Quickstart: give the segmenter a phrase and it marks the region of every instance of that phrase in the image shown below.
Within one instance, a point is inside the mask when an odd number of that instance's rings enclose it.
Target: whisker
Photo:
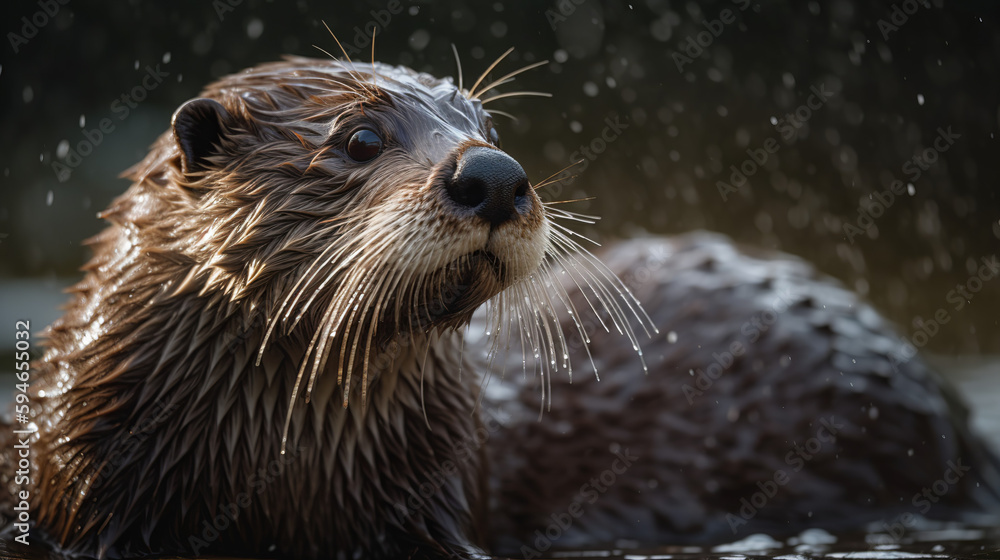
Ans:
[[[515,122],[519,120],[516,116],[510,113],[501,110],[491,109],[489,112],[490,115],[500,115],[508,118]]]
[[[553,270],[549,262],[543,262],[541,269],[541,273],[546,275],[549,279],[550,284],[556,295],[573,321],[575,327],[581,339],[582,344],[592,368],[598,381],[600,380],[596,364],[594,361],[589,345],[591,341],[581,320],[580,315],[575,305],[570,298],[564,287]],[[583,293],[582,288],[577,284],[579,291]],[[592,303],[588,300],[586,300],[591,307],[593,309]],[[568,351],[566,357],[568,363]],[[572,280],[576,283],[575,279]]]
[[[458,90],[461,91],[463,90],[463,75],[461,62],[459,54],[456,45],[453,43],[451,43],[451,47],[456,60],[458,80]]]
[[[333,55],[329,52],[323,48],[317,45],[313,44],[312,47],[322,52],[332,59],[334,60],[338,60],[336,56]]]
[[[288,292],[277,312],[270,318],[255,364],[259,366],[268,341],[281,316],[282,312],[293,297],[297,300],[301,293],[299,289],[302,284],[310,282],[319,272],[318,264],[325,259],[328,251],[332,251],[336,249],[335,245],[330,245],[313,261]]]
[[[589,200],[594,198],[585,198],[576,200],[557,201],[549,203],[543,203],[545,207],[547,216],[553,219],[561,219],[588,224],[596,224],[600,217],[598,216],[584,214],[570,211],[560,208],[554,208],[550,206],[554,205]],[[596,245],[598,243],[592,242]]]
[[[574,173],[572,174],[558,177],[551,180],[546,181],[533,186],[533,189],[538,190],[542,189],[551,185],[578,178],[582,175],[578,173]]]
[[[582,164],[585,160],[581,159],[576,161],[575,161],[556,172],[547,177],[538,184],[534,186],[535,190],[536,190],[545,186],[552,183],[555,178],[566,171],[575,166]]]
[[[493,88],[507,84],[515,80],[511,78],[504,80],[496,80],[488,83],[485,87]],[[483,90],[476,93],[476,97],[471,98],[473,99],[479,99],[481,95]]]
[[[424,386],[424,381],[426,369],[426,362],[431,344],[429,339],[425,347],[420,369],[420,395],[421,407],[425,424],[428,430],[433,431],[429,421],[426,409]]]
[[[604,321],[591,298],[581,284],[579,279],[572,273],[576,272],[582,276],[584,273],[580,271],[576,260],[567,258],[566,256],[560,253],[552,253],[551,256],[555,262],[559,264],[566,274],[573,282],[581,295],[590,308],[591,312],[595,317],[605,331],[609,332],[610,330]],[[586,340],[589,344],[589,335],[586,335]]]
[[[317,329],[313,336],[300,366],[289,400],[289,404],[283,428],[281,442],[280,454],[284,455],[286,451],[288,432],[294,409],[295,400],[297,396],[308,360],[306,359],[309,355],[321,331]]]
[[[375,46],[377,30],[377,25],[372,32],[371,58],[372,72],[372,78],[373,86],[376,91],[378,90],[377,79],[377,75],[375,63]]]
[[[465,337],[464,335],[460,337],[460,345],[459,358],[458,379],[459,383],[461,382],[463,370],[464,362],[464,347]],[[466,325],[466,335],[471,326],[471,325]]]
[[[467,94],[468,99],[476,99],[476,90],[489,73],[505,58],[515,49],[511,47],[497,58],[481,75],[474,84]]]
[[[597,241],[592,240],[584,235],[569,228],[555,221],[551,221],[550,225],[568,237],[575,237],[583,240],[592,245],[599,247],[601,246]],[[551,216],[561,211],[561,209],[555,208],[549,209],[547,208]],[[572,219],[567,217],[559,216],[558,217],[566,219]],[[595,223],[588,221],[583,221],[586,223]],[[584,220],[573,220],[576,221],[582,221]]]
[[[374,92],[369,89],[366,82],[360,73],[358,73],[349,55],[337,37],[332,31],[325,21],[321,20],[324,26],[337,44],[351,68],[347,70],[369,96],[373,96]]]
[[[553,94],[546,92],[529,91],[519,91],[511,92],[495,95],[489,98],[482,100],[482,105],[484,106],[489,103],[501,99],[520,96],[525,97],[544,97],[551,98]]]
[[[560,324],[547,290],[537,284],[538,279],[533,275],[529,284],[534,295],[535,302],[542,304],[537,306],[539,319],[544,328],[546,336],[550,367],[554,370],[560,367],[557,354],[559,348],[563,348],[563,354],[568,360],[568,353],[566,353],[566,344]],[[565,359],[562,366],[566,368],[571,381],[573,371]],[[554,327],[550,325],[550,320],[554,323]],[[551,392],[549,405],[551,405]],[[547,316],[542,311],[547,312]]]
[[[583,197],[585,198],[563,200],[557,201],[543,202],[543,205],[547,207],[557,205],[595,200],[597,197]],[[596,220],[577,220],[592,224],[596,223]],[[572,220],[573,216],[557,216],[560,217],[565,217]],[[576,216],[583,216],[571,212],[567,212],[568,214],[572,214]],[[557,210],[562,210],[560,209],[552,209],[553,214]],[[585,217],[590,218],[590,215]]]
[[[619,326],[619,331],[623,325],[625,333],[629,334],[633,342],[634,349],[642,356],[638,343],[628,326],[623,311],[617,304],[618,299],[624,302],[643,328],[648,337],[659,332],[637,299],[618,277],[611,272],[604,264],[591,253],[568,237],[556,234],[552,239],[558,243],[563,243],[572,250],[575,256],[591,266],[587,268],[592,274],[596,274],[595,279],[603,279],[605,282],[597,282],[596,286],[608,293],[612,305],[608,310],[616,311],[622,321]],[[610,298],[609,287],[615,290],[619,298]]]
[[[480,98],[485,93],[503,84],[513,80],[514,77],[518,75],[538,67],[548,64],[549,60],[544,60],[522,67],[522,68],[509,73],[495,81],[476,93],[474,98]]]

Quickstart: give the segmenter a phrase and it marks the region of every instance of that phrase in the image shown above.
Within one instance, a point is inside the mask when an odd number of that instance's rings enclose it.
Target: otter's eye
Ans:
[[[347,153],[349,157],[355,161],[361,163],[369,161],[375,158],[381,153],[383,145],[382,139],[373,131],[369,129],[362,129],[355,132],[348,141],[347,148]]]
[[[491,127],[488,134],[489,139],[491,143],[498,148],[500,147],[500,140],[499,135],[495,127]]]

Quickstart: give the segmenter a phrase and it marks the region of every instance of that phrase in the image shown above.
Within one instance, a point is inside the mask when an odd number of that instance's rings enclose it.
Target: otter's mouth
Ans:
[[[485,249],[480,249],[472,253],[467,257],[469,262],[478,260],[483,261],[494,274],[498,281],[502,283],[506,275],[506,267],[503,261],[494,253]]]
[[[501,258],[487,249],[480,249],[457,259],[432,274],[437,279],[435,283],[438,287],[428,298],[419,314],[418,323],[423,328],[434,326],[456,326],[468,321],[477,308],[502,290],[506,286],[507,266]]]

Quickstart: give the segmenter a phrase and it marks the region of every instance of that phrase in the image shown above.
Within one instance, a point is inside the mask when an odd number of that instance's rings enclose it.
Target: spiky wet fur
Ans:
[[[174,134],[163,134],[143,161],[125,174],[134,184],[101,215],[112,224],[89,242],[95,252],[64,316],[47,329],[48,349],[38,366],[34,401],[38,474],[31,501],[37,527],[66,550],[105,558],[147,553],[274,553],[285,559],[364,554],[373,558],[476,553],[483,539],[484,482],[476,398],[481,380],[463,360],[460,329],[479,305],[490,299],[495,353],[519,342],[527,349],[526,365],[546,375],[569,364],[564,335],[555,314],[570,303],[553,271],[562,268],[592,295],[587,302],[633,339],[625,317],[638,306],[552,219],[575,216],[543,206],[533,192],[531,214],[495,228],[451,214],[441,184],[465,148],[489,145],[491,118],[476,95],[405,68],[295,58],[224,78],[202,93],[226,108],[221,145],[206,170],[186,170]],[[351,162],[343,152],[348,136],[363,123],[385,134],[386,151],[368,165]],[[400,508],[448,459],[459,466],[420,508],[401,513]],[[223,530],[205,530],[221,515],[236,511],[238,519]]]

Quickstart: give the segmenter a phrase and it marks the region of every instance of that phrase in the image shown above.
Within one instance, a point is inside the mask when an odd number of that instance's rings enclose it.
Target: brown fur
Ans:
[[[475,440],[477,379],[463,360],[457,328],[467,322],[474,308],[508,288],[514,291],[494,307],[501,310],[526,296],[537,297],[537,272],[544,255],[559,255],[567,245],[550,246],[547,213],[533,192],[531,213],[495,227],[451,213],[441,183],[468,146],[487,146],[492,121],[479,102],[447,81],[382,64],[367,68],[331,61],[291,59],[224,78],[202,93],[221,104],[219,144],[204,162],[185,160],[180,132],[161,136],[145,159],[125,174],[134,184],[101,215],[112,225],[89,242],[95,253],[65,315],[47,330],[48,350],[40,363],[35,399],[38,465],[32,505],[39,527],[65,549],[106,558],[150,552],[181,553],[211,550],[312,558],[361,553],[383,558],[419,553],[475,553],[481,544],[484,501],[481,448],[465,444]],[[383,133],[386,150],[371,164],[354,163],[343,152],[348,135],[363,123]],[[397,507],[446,459],[462,465],[419,511],[396,516]],[[247,492],[252,496],[233,527],[206,542],[204,527]],[[282,473],[259,487],[258,472],[278,462]],[[518,303],[526,317],[547,312]],[[131,435],[142,425],[142,444]]]
[[[177,111],[172,128],[127,175],[134,184],[102,214],[112,225],[90,242],[95,253],[65,315],[51,326],[34,393],[37,466],[31,496],[38,531],[69,552],[104,558],[165,554],[223,553],[288,558],[478,558],[489,543],[498,551],[536,556],[524,546],[575,503],[587,513],[560,531],[558,546],[613,546],[620,538],[646,544],[720,541],[760,530],[786,534],[812,525],[851,530],[910,510],[905,499],[933,483],[950,461],[965,461],[971,469],[927,515],[948,520],[1000,510],[1000,462],[970,430],[960,403],[918,356],[900,363],[901,341],[875,312],[801,261],[782,256],[750,257],[714,236],[634,241],[606,253],[614,273],[574,243],[558,220],[580,218],[527,194],[526,210],[496,224],[457,207],[446,193],[463,154],[490,146],[492,120],[475,94],[405,68],[292,58],[225,78]],[[764,479],[789,466],[789,448],[817,435],[821,420],[840,425],[836,434],[751,521],[733,515]],[[478,405],[490,371],[473,365],[460,330],[484,302],[491,339],[485,361],[500,373],[530,369],[486,396],[487,410],[502,407],[503,423]],[[385,149],[371,162],[356,163],[344,151],[348,139],[362,125],[380,133]],[[629,319],[646,318],[625,284],[640,294],[665,332],[645,344],[649,375]],[[694,399],[685,389],[717,355],[741,339],[747,344]],[[789,301],[766,333],[749,341],[742,324],[771,310],[778,295]],[[560,374],[573,360],[601,367],[606,381]],[[608,488],[592,483],[614,460],[629,463]],[[553,404],[549,418],[537,423],[538,412]]]

